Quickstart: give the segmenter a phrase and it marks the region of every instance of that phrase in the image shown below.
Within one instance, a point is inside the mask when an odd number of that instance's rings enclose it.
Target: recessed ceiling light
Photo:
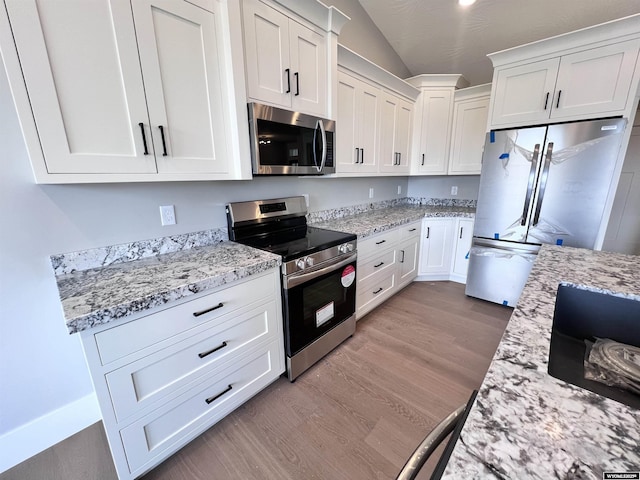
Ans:
[[[464,6],[468,6],[473,4],[477,0],[458,0],[459,5]]]

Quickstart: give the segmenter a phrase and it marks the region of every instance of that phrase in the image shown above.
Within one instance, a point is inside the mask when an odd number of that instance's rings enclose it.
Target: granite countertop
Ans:
[[[640,300],[640,257],[572,248],[545,245],[541,249],[521,297],[514,311],[442,478],[451,480],[465,478],[536,479],[603,479],[603,472],[638,472],[640,468],[640,411],[552,377],[547,373],[550,339],[557,287],[561,282],[585,286],[589,289],[613,293]]]
[[[121,263],[62,274],[56,277],[66,323],[70,333],[74,333],[210,289],[277,267],[281,264],[281,256],[232,242],[223,242],[212,245],[196,247]]]
[[[360,239],[427,217],[475,217],[475,209],[470,207],[448,206],[402,205],[382,208],[330,220],[314,223],[313,226],[355,234]]]

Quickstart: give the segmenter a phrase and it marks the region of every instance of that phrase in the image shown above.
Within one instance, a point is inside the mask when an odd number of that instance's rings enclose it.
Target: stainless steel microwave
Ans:
[[[254,175],[321,175],[335,172],[334,138],[335,126],[334,121],[251,102],[248,106],[249,112],[249,126],[251,143],[252,169]]]

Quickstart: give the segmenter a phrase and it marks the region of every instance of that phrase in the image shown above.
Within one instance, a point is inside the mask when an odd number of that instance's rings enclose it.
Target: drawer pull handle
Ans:
[[[408,230],[410,231],[408,232],[412,232],[417,230],[417,228],[413,228]]]
[[[226,341],[225,340],[222,344],[215,348],[206,352],[200,353],[197,355],[201,358],[203,358],[227,346],[228,345]]]
[[[210,312],[217,309],[221,308],[225,305],[221,302],[219,304],[207,309],[196,312],[195,311],[192,316],[197,317]]]
[[[375,265],[374,264],[374,268],[377,268],[385,264],[383,263],[385,262],[380,262],[379,264]]]
[[[386,240],[382,240],[378,242],[376,242],[376,245],[379,245],[386,242]]]
[[[227,388],[225,390],[218,394],[209,398],[205,399],[205,403],[210,404],[219,398],[227,393],[232,390],[232,386],[230,383]]]
[[[379,289],[373,292],[371,292],[375,295],[376,295],[384,290],[383,289],[381,286]]]

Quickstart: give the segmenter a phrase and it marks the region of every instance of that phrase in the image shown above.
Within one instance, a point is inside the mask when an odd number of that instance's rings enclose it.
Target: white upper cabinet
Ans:
[[[250,100],[268,103],[296,111],[328,117],[328,57],[327,36],[319,30],[312,30],[259,0],[245,0],[243,4],[244,20],[245,55],[248,96]]]
[[[419,89],[421,93],[416,104],[412,140],[412,152],[410,162],[411,175],[447,175],[454,103],[454,93],[457,88],[468,86],[468,82],[460,75],[419,75],[406,80],[412,85]]]
[[[17,95],[16,104],[24,130],[30,116],[41,145],[35,146],[25,134],[37,182],[46,183],[183,180],[246,178],[251,165],[241,166],[239,139],[246,140],[236,128],[246,122],[237,116],[229,37],[223,35],[229,18],[220,1],[209,1],[210,12],[185,1],[165,0],[94,0],[86,2],[53,2],[38,0],[7,0],[6,5],[32,114]],[[9,75],[13,88],[18,77],[13,70]]]
[[[380,172],[399,174],[408,174],[409,170],[409,152],[413,111],[413,107],[410,103],[395,95],[385,92],[383,97],[381,110],[380,145],[379,153],[380,155]]]
[[[633,102],[640,78],[636,66],[640,44],[640,16],[636,15],[488,55],[495,66],[490,111],[490,128],[501,128],[613,116],[629,117],[633,112]]]
[[[377,160],[378,154],[378,136],[380,116],[380,101],[381,91],[354,76],[338,71],[337,131],[336,136],[336,156],[338,173],[366,173],[377,172],[378,168]]]
[[[454,108],[450,155],[448,165],[448,175],[481,174],[482,158],[486,135],[490,94],[491,84],[486,84],[456,91],[454,95]]]

